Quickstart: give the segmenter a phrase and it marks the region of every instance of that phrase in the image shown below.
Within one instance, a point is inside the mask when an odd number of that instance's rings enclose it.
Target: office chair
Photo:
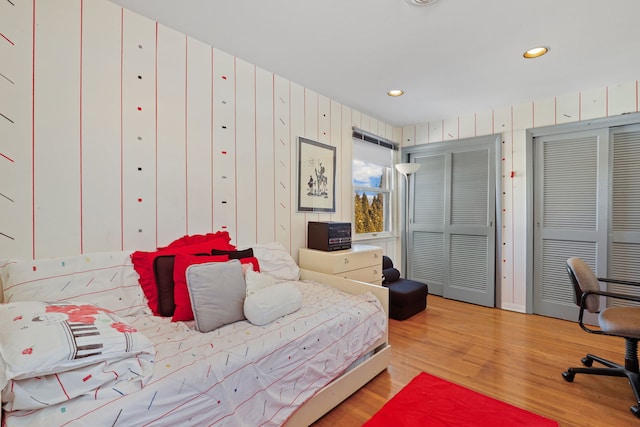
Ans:
[[[562,375],[566,381],[572,382],[576,374],[586,374],[627,377],[635,395],[636,403],[630,409],[635,416],[640,418],[640,383],[638,353],[638,342],[640,338],[640,307],[630,306],[619,306],[600,309],[600,296],[630,301],[640,302],[640,296],[609,292],[600,290],[599,282],[612,283],[640,287],[640,283],[604,278],[597,278],[588,264],[578,257],[572,257],[567,260],[567,271],[574,288],[574,302],[580,307],[579,318],[579,324],[582,329],[590,333],[620,337],[625,339],[625,364],[621,365],[588,353],[581,361],[585,367],[568,368]],[[583,318],[585,309],[592,313],[598,313],[598,329],[590,328],[584,325]],[[593,360],[606,367],[592,367]]]

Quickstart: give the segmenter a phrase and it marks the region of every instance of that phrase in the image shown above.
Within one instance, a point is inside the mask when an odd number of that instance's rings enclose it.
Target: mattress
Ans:
[[[308,281],[294,282],[303,294],[302,308],[265,326],[256,326],[246,321],[237,322],[208,333],[196,332],[191,324],[183,322],[171,322],[166,318],[144,315],[126,317],[127,321],[153,342],[156,352],[152,377],[143,388],[132,393],[109,399],[94,400],[93,396],[84,396],[34,411],[17,411],[4,414],[4,426],[15,427],[43,425],[60,426],[94,426],[191,425],[272,426],[281,425],[306,401],[341,374],[383,336],[387,327],[387,317],[379,302],[372,294],[350,295],[325,285]]]

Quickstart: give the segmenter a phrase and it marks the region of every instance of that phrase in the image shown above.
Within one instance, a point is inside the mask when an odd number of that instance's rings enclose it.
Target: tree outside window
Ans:
[[[390,186],[392,174],[392,150],[356,140],[354,142],[352,175],[354,192],[354,225],[356,234],[362,234],[391,232],[391,219]]]

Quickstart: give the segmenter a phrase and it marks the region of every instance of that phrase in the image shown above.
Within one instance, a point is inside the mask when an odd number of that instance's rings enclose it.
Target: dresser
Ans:
[[[336,251],[326,251],[304,248],[299,249],[299,264],[300,268],[338,276],[349,279],[366,282],[377,285],[382,285],[382,248],[374,246],[355,244],[351,249]]]

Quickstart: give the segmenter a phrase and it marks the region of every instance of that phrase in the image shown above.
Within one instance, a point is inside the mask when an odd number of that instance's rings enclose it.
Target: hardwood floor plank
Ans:
[[[640,420],[631,414],[629,409],[636,401],[626,378],[585,375],[576,375],[573,383],[566,382],[560,374],[570,366],[581,366],[580,359],[590,353],[618,362],[624,362],[624,341],[619,338],[593,335],[582,331],[577,323],[541,316],[524,314],[463,303],[429,295],[427,310],[404,321],[390,320],[389,339],[392,349],[391,365],[384,371],[312,426],[319,427],[358,426],[365,422],[416,375],[423,371],[540,415],[557,420],[562,427],[639,426]]]

